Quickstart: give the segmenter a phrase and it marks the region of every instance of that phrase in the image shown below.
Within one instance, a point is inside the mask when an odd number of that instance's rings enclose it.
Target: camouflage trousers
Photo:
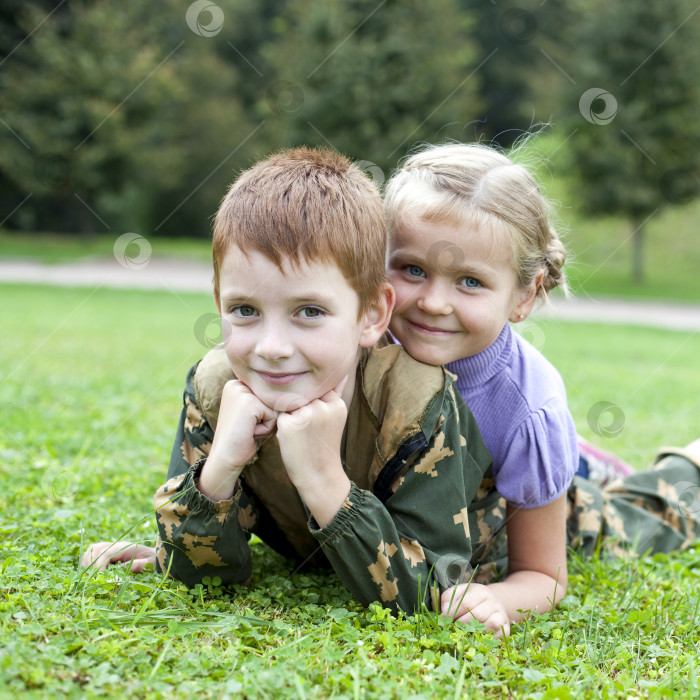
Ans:
[[[605,556],[619,557],[684,549],[700,537],[700,439],[683,449],[670,448],[662,451],[652,469],[636,473],[612,482],[602,489],[584,478],[575,477],[567,493],[567,538],[569,546],[588,557],[599,551]],[[476,534],[474,553],[467,575],[475,568],[474,580],[479,583],[490,583],[503,578],[507,572],[508,556],[505,501],[496,491],[474,504],[470,516],[471,531]]]
[[[634,474],[614,481],[601,490],[585,479],[576,476],[568,493],[567,535],[570,546],[590,556],[598,547],[608,555],[621,556],[631,553],[641,554],[672,551],[686,548],[695,540],[700,539],[700,443],[699,439],[684,449],[671,449],[662,451],[652,469]]]

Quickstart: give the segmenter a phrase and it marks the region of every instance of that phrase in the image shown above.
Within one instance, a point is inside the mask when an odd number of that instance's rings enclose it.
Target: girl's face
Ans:
[[[389,329],[415,359],[431,365],[439,365],[479,353],[495,341],[508,320],[515,322],[528,315],[535,301],[536,283],[523,290],[519,286],[513,263],[513,254],[506,235],[489,227],[478,229],[468,224],[424,221],[417,216],[409,216],[396,226],[389,256],[389,277],[396,294],[396,304]]]

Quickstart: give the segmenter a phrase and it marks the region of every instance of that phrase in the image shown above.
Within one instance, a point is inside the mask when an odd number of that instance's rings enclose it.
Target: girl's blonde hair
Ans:
[[[384,202],[391,236],[403,217],[415,215],[426,221],[447,221],[480,227],[497,224],[496,230],[505,231],[513,250],[513,264],[521,286],[526,287],[543,271],[543,279],[537,295],[544,302],[549,292],[558,286],[567,291],[563,268],[567,251],[550,222],[550,206],[527,167],[515,163],[494,148],[479,144],[445,144],[430,146],[408,157],[387,183]]]

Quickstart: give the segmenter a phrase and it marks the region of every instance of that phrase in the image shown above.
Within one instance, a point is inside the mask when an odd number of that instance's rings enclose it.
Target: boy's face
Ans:
[[[297,269],[284,262],[282,269],[258,251],[252,251],[247,257],[234,245],[226,255],[219,271],[220,311],[226,352],[234,373],[261,401],[274,410],[289,411],[320,397],[338,385],[345,376],[350,375],[342,395],[348,404],[352,398],[359,348],[371,346],[379,337],[367,329],[368,323],[366,314],[358,320],[359,297],[335,264],[318,262],[304,263]]]
[[[519,299],[517,279],[512,263],[512,252],[507,244],[505,235],[493,235],[491,229],[476,230],[467,224],[424,221],[417,216],[409,216],[397,226],[392,241],[389,259],[389,277],[396,293],[396,305],[389,329],[414,358],[429,364],[445,364],[460,358],[474,355],[488,347],[496,339],[509,318],[515,320]]]

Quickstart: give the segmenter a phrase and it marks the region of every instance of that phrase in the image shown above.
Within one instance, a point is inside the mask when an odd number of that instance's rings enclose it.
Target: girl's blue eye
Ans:
[[[414,265],[408,265],[405,269],[410,276],[419,277],[424,277],[425,275],[424,271],[418,266]]]
[[[476,278],[470,277],[465,277],[460,280],[460,284],[468,288],[476,288],[482,285]]]
[[[255,310],[252,306],[246,305],[241,305],[233,308],[232,313],[236,316],[243,318],[249,318],[255,315]]]

